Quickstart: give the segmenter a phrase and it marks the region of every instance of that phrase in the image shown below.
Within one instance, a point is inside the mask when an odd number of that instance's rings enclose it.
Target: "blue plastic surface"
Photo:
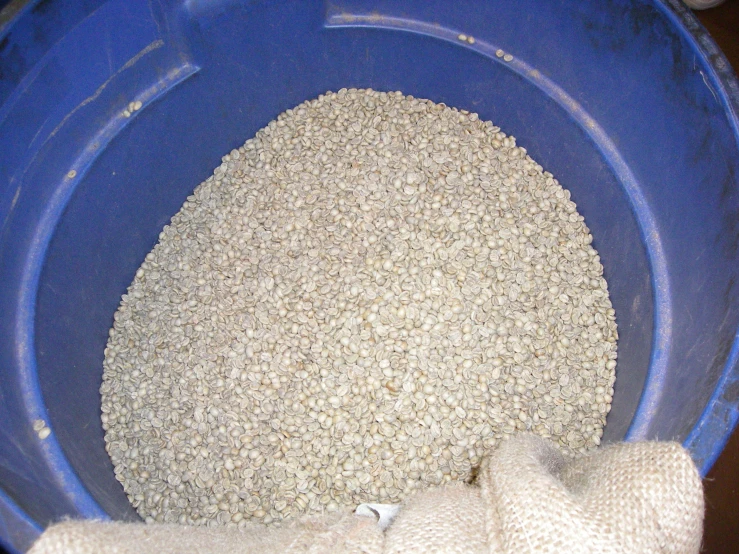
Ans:
[[[403,1],[340,0],[325,2],[196,0],[149,2],[141,0],[45,0],[25,3],[0,31],[0,433],[0,537],[20,550],[40,528],[64,516],[135,518],[104,449],[98,392],[107,333],[121,296],[161,230],[197,184],[213,172],[222,155],[241,144],[282,111],[323,92],[349,86],[396,90],[477,112],[511,134],[570,191],[593,234],[610,288],[620,333],[616,391],[605,437],[609,440],[654,438],[683,440],[704,474],[715,460],[737,420],[739,395],[739,124],[739,86],[724,57],[681,3],[650,0]],[[41,441],[31,427],[37,418],[48,422],[53,434]],[[123,110],[137,99],[143,108],[127,118]],[[457,40],[459,32],[476,37],[473,45]],[[494,54],[499,48],[514,56],[509,63]],[[10,532],[25,521],[24,535]]]
[[[16,503],[0,490],[0,552],[3,552],[3,548],[8,549],[12,548],[22,550],[28,549],[43,530],[37,523],[30,519],[26,513],[18,507]]]

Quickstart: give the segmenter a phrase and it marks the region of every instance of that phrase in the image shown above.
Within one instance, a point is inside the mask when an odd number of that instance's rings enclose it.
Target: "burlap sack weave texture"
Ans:
[[[585,457],[567,458],[544,439],[524,434],[504,442],[485,462],[475,485],[454,484],[420,493],[407,500],[394,522],[383,534],[372,519],[347,513],[301,519],[277,529],[254,524],[243,529],[80,521],[63,522],[50,527],[30,550],[32,554],[67,554],[118,553],[164,554],[184,552],[205,553],[256,553],[260,554],[332,552],[343,554],[514,553],[651,553],[694,554],[700,550],[704,506],[701,480],[687,452],[677,443],[644,442],[609,445]]]

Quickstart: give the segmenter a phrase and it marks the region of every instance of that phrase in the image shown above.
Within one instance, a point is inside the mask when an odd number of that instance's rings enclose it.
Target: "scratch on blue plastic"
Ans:
[[[690,450],[694,460],[699,467],[706,470],[701,473],[706,474],[708,468],[712,467],[719,456],[730,436],[730,431],[734,429],[739,421],[739,408],[737,404],[737,394],[739,394],[739,331],[734,340],[732,348],[723,373],[699,421],[684,442],[684,446]],[[719,448],[716,441],[720,441]]]
[[[700,57],[708,74],[701,73],[707,86],[713,94],[717,96],[724,109],[735,116],[731,118],[730,123],[734,130],[735,136],[739,137],[739,121],[736,106],[739,106],[739,81],[725,57],[710,36],[690,10],[683,4],[682,0],[665,0],[670,3],[670,8],[660,3],[655,4],[675,25],[676,29],[687,37],[696,36],[703,49],[695,52],[696,56]],[[711,58],[715,60],[713,64]]]
[[[670,299],[670,284],[665,254],[651,209],[642,193],[640,185],[615,146],[606,133],[581,105],[550,79],[511,52],[512,58],[509,62],[496,56],[499,47],[478,38],[473,44],[459,40],[459,34],[465,34],[465,29],[450,29],[435,23],[384,15],[374,12],[368,14],[347,12],[337,5],[329,3],[325,23],[325,28],[372,28],[410,32],[440,39],[477,52],[494,62],[502,64],[529,81],[560,105],[580,126],[597,146],[613,170],[627,194],[640,227],[652,268],[652,277],[655,294],[655,329],[649,370],[638,408],[626,435],[625,440],[643,440],[648,437],[649,425],[659,404],[663,394],[668,365],[673,321]]]
[[[148,45],[129,60],[109,78],[97,88],[95,92],[90,96],[86,98],[72,110],[66,114],[60,123],[56,126],[36,149],[36,154],[31,159],[27,165],[31,165],[41,149],[49,140],[55,136],[58,132],[78,110],[97,99],[103,91],[109,84],[113,80],[124,71],[132,67],[144,56],[154,50],[164,45],[163,40],[159,39]],[[16,100],[20,97],[21,93],[16,92],[8,102],[0,110],[0,125],[14,105]],[[0,235],[11,216],[14,208],[20,195],[22,189],[19,185],[15,193],[9,210],[0,227]],[[18,87],[25,90],[35,78],[35,75],[31,78],[24,79],[24,86]],[[28,145],[31,149],[39,133],[43,130],[43,125]],[[11,186],[15,180],[11,177]]]
[[[0,104],[0,126],[4,121],[8,115],[14,108],[18,99],[22,97],[33,84],[46,65],[43,63],[38,63],[31,69],[18,86],[3,104]],[[164,45],[163,40],[159,39],[152,42],[113,74],[110,78],[97,89],[95,93],[72,110],[47,138],[54,136],[58,130],[75,111],[96,98],[114,77],[131,67],[145,55],[152,51]],[[52,47],[46,55],[45,58],[53,57],[57,50],[62,48],[63,44],[60,42]],[[28,145],[29,149],[34,146],[35,138]],[[39,132],[43,130],[43,126],[41,126]]]
[[[55,136],[57,133],[78,110],[97,99],[106,87],[121,73],[131,68],[144,56],[154,50],[164,46],[164,41],[159,38],[148,45],[129,60],[108,79],[96,89],[95,93],[84,100],[65,116],[63,119],[48,136],[46,140],[48,140]]]

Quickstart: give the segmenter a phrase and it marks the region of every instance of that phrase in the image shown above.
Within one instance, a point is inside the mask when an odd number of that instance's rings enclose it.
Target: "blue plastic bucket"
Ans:
[[[692,16],[677,1],[641,0],[537,0],[460,2],[331,0],[324,2],[197,0],[45,0],[10,3],[0,15],[0,535],[7,545],[24,550],[45,525],[64,516],[136,519],[105,453],[98,395],[107,332],[122,294],[163,227],[195,187],[220,163],[220,158],[284,110],[328,90],[355,87],[395,90],[476,112],[499,125],[569,189],[594,236],[609,284],[620,332],[616,390],[605,438],[609,440],[654,438],[683,440],[705,474],[720,452],[736,421],[739,392],[739,262],[739,156],[737,116],[739,86],[724,57]],[[32,427],[36,420],[44,420],[53,432],[42,441]],[[134,100],[144,107],[130,115],[124,112]],[[475,38],[474,44],[458,40],[460,32]],[[499,49],[512,56],[511,61],[495,56]]]

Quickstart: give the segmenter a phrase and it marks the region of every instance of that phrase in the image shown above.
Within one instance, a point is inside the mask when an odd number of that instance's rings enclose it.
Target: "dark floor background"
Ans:
[[[739,554],[739,432],[735,432],[719,459],[704,481],[706,500],[706,513],[703,552],[707,554]],[[722,5],[708,10],[695,12],[698,17],[724,52],[738,74],[739,72],[739,0],[729,0]],[[0,0],[0,10],[7,1]],[[4,552],[0,546],[0,554]]]
[[[706,501],[706,513],[703,552],[710,554],[739,554],[739,432],[735,432],[715,466],[704,481]],[[698,17],[724,52],[738,74],[739,72],[739,0],[729,0],[722,5],[708,10],[695,12]]]

